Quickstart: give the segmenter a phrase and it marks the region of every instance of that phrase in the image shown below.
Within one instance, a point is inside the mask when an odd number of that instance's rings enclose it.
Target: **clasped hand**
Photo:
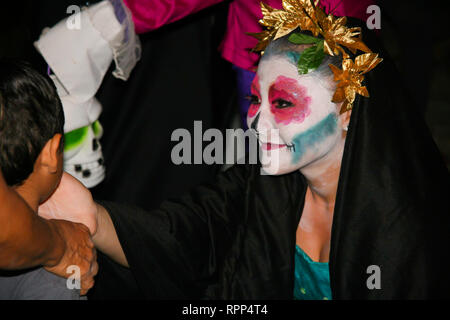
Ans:
[[[66,250],[61,260],[57,265],[45,268],[49,271],[64,277],[68,277],[67,268],[72,265],[78,266],[80,271],[81,295],[85,295],[94,283],[94,277],[97,273],[98,267],[96,260],[96,252],[91,237],[95,235],[97,230],[97,207],[89,190],[76,179],[65,172],[58,187],[50,198],[39,207],[38,212],[39,216],[48,219],[54,219],[58,233],[62,237],[66,244]],[[62,220],[66,220],[77,223],[72,224]]]

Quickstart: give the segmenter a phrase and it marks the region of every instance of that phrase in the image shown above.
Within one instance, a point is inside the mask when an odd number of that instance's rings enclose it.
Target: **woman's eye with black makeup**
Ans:
[[[256,95],[251,95],[246,97],[250,102],[250,104],[256,105],[261,103],[259,99]]]
[[[291,107],[293,106],[293,103],[289,101],[282,99],[277,99],[272,102],[272,103],[276,105],[276,108],[281,108],[279,109]]]

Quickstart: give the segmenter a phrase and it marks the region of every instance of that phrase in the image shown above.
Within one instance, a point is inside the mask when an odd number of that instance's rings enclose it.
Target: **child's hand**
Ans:
[[[48,219],[55,219],[66,220],[83,224],[87,226],[92,236],[94,236],[97,230],[97,207],[89,190],[75,178],[65,172],[64,173],[59,185],[50,198],[40,205],[38,212],[39,216]]]

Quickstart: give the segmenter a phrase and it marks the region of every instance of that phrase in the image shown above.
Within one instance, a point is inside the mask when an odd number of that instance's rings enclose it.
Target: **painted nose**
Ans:
[[[273,126],[269,118],[265,113],[261,112],[259,115],[259,117],[256,130],[257,129],[260,132],[266,132],[271,130],[272,128],[273,130]]]
[[[277,128],[275,128],[271,120],[270,115],[266,114],[264,111],[260,111],[256,116],[252,124],[251,123],[251,128],[255,130],[258,134],[259,140],[262,142],[268,142],[277,143],[278,139]]]

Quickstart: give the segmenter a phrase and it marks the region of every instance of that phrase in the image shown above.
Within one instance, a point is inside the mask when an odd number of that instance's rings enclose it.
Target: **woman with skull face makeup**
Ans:
[[[327,263],[329,259],[332,222],[341,161],[345,143],[345,138],[351,111],[339,115],[340,105],[331,102],[335,87],[333,75],[327,63],[333,63],[340,67],[340,58],[326,58],[321,67],[306,75],[298,75],[297,59],[308,46],[294,45],[284,38],[271,42],[259,65],[258,72],[252,84],[251,109],[248,115],[248,126],[256,130],[262,150],[261,161],[265,172],[271,175],[277,175],[300,171],[306,179],[307,183],[304,206],[296,234],[296,249],[299,253],[300,265],[302,256],[312,263],[305,263],[311,275],[309,281],[317,281],[322,276],[316,272],[327,273]],[[328,273],[323,276],[324,287],[318,289],[308,283],[303,283],[302,270],[297,270],[296,277],[299,286],[293,291],[297,298],[330,298]]]
[[[328,59],[313,73],[300,76],[291,59],[302,52],[304,48],[291,46],[283,39],[275,41],[267,48],[252,86],[252,106],[249,111],[248,124],[257,130],[262,152],[261,165],[237,165],[219,175],[214,185],[200,186],[181,199],[164,202],[159,209],[148,212],[133,207],[105,202],[97,203],[97,211],[83,218],[94,222],[92,230],[97,247],[111,258],[128,267],[136,280],[141,295],[146,298],[269,299],[316,298],[348,299],[416,299],[449,297],[450,276],[448,272],[450,257],[450,212],[447,198],[450,193],[449,175],[441,157],[420,115],[398,83],[395,67],[366,29],[363,42],[384,58],[383,63],[366,75],[365,82],[371,98],[356,97],[352,111],[339,115],[340,105],[331,102],[334,84],[327,69]],[[67,179],[60,187],[79,195],[81,186]],[[66,204],[76,201],[78,207],[92,203],[92,199],[87,196],[80,199],[65,198]],[[60,207],[56,214],[60,217],[71,213],[70,209]],[[378,280],[372,283],[371,270],[378,270]],[[111,262],[101,255],[100,265]],[[316,295],[308,296],[310,288]],[[261,174],[261,167],[267,174]]]

